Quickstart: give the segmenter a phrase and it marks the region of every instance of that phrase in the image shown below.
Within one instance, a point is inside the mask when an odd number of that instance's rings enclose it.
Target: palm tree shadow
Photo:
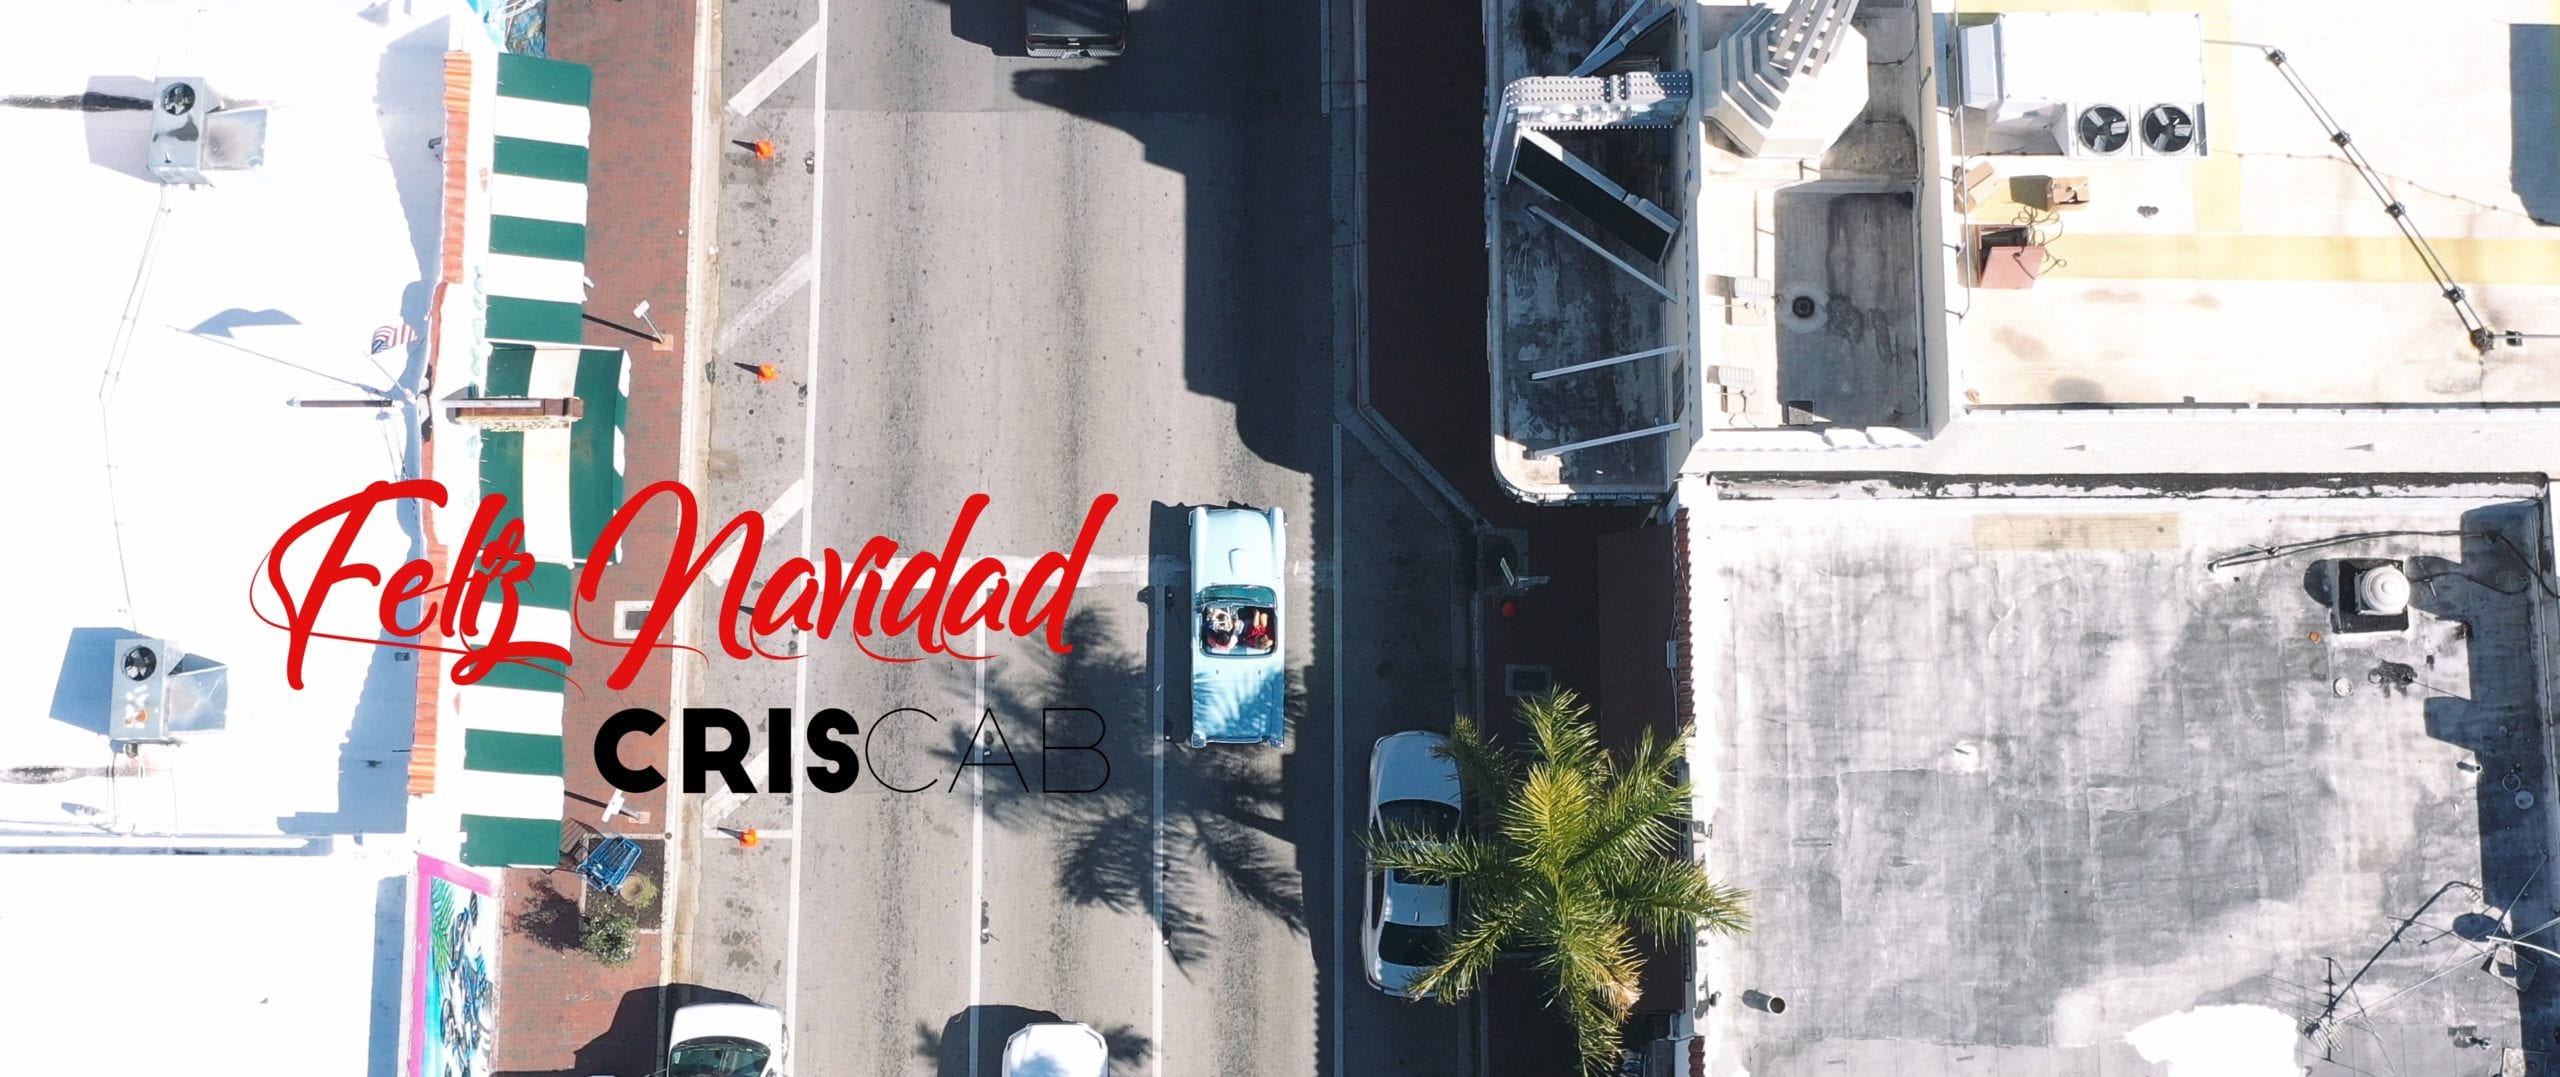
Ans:
[[[999,825],[1060,835],[1057,889],[1075,904],[1146,917],[1154,914],[1153,752],[1171,750],[1154,735],[1149,664],[1089,608],[1070,614],[1066,637],[1078,641],[1075,651],[1043,661],[1005,662],[990,673],[985,706],[1004,724],[1005,741],[997,743],[994,724],[954,723],[948,748],[953,758],[985,763],[986,817]],[[1215,938],[1198,912],[1212,887],[1221,887],[1303,935],[1306,930],[1303,884],[1281,824],[1282,786],[1277,774],[1257,770],[1249,749],[1212,749],[1169,753],[1162,809],[1166,866],[1162,915],[1168,953],[1177,966],[1189,966],[1206,956]],[[973,734],[983,743],[983,754],[971,757]]]

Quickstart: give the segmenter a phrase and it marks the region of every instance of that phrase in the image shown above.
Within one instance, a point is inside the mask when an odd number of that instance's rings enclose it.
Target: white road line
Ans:
[[[741,118],[754,111],[778,89],[782,83],[805,66],[816,56],[823,41],[822,24],[810,28],[782,54],[746,83],[731,98],[726,107],[731,116]],[[818,90],[823,96],[824,86],[822,81]]]
[[[1150,899],[1156,941],[1152,964],[1151,1027],[1151,1074],[1162,1075],[1166,1050],[1163,1031],[1166,952],[1170,942],[1165,933],[1164,900],[1166,861],[1164,842],[1165,771],[1167,747],[1164,690],[1164,667],[1167,655],[1164,640],[1167,611],[1152,587],[1146,593],[1147,601],[1155,607],[1148,612],[1151,627],[1150,666],[1153,672],[1153,720],[1154,738],[1151,748],[1153,783],[1150,805],[1152,848]]]
[[[984,877],[985,856],[984,767],[971,767],[971,877],[970,928],[968,936],[969,970],[968,1001],[971,1075],[981,1072],[979,1017],[982,1000],[982,961],[987,919]],[[978,715],[983,714],[987,663],[975,661],[972,665],[973,690],[971,715],[973,738],[968,750],[973,757],[981,754],[984,745],[973,730]],[[976,653],[986,654],[986,624],[979,622],[975,643]]]
[[[1346,1073],[1345,1057],[1347,1034],[1345,1012],[1350,980],[1345,960],[1344,913],[1341,884],[1345,879],[1345,833],[1343,811],[1345,759],[1342,676],[1343,661],[1340,571],[1343,506],[1341,486],[1343,426],[1337,422],[1332,431],[1331,499],[1333,507],[1331,527],[1332,576],[1329,597],[1331,612],[1328,646],[1334,650],[1334,659],[1327,663],[1331,670],[1332,742],[1332,770],[1333,892],[1331,896],[1333,941],[1333,1073],[1338,1077]]]
[[[719,823],[745,802],[749,794],[730,789],[724,789],[707,799],[701,813],[701,820],[705,833],[716,829]],[[766,770],[770,754],[769,745],[747,761],[745,769],[751,781],[759,781]],[[803,710],[795,709],[794,714],[800,714]]]
[[[819,386],[822,303],[815,301],[819,293],[816,252],[825,249],[823,238],[825,184],[822,178],[813,184],[810,215],[811,245],[793,267],[811,290],[807,331],[804,411],[803,476],[775,502],[775,512],[767,515],[768,530],[781,526],[774,518],[786,507],[795,515],[808,505],[808,492],[814,483]],[[791,1040],[799,1042],[798,1010],[803,881],[807,849],[791,849],[785,994]],[[825,161],[826,111],[823,98],[827,84],[826,49],[815,49],[818,107],[814,109],[812,160]],[[795,716],[808,714],[810,666],[817,660],[796,661]],[[822,44],[828,39],[831,0],[819,0],[815,24],[801,39]],[[791,823],[795,832],[805,828],[806,793],[791,797]],[[806,557],[813,543],[817,522],[812,511],[809,526],[802,528],[802,554]],[[768,308],[747,312],[758,319],[770,312]],[[740,325],[753,323],[751,319],[732,323],[732,333]],[[758,297],[757,306],[763,308],[765,297]]]
[[[804,461],[804,474],[785,490],[763,514],[764,530],[768,540],[774,532],[788,525],[805,508],[813,472],[812,460]],[[733,534],[714,555],[703,578],[716,586],[724,585],[740,555],[741,538]],[[803,555],[807,555],[810,536],[803,530]],[[814,443],[804,448],[804,455],[814,454]]]
[[[803,288],[813,286],[816,278],[816,258],[814,249],[804,253],[774,282],[729,320],[717,339],[716,350],[725,360],[742,336],[784,304]],[[812,302],[811,321],[816,322],[817,312]],[[813,206],[822,196],[813,195]]]

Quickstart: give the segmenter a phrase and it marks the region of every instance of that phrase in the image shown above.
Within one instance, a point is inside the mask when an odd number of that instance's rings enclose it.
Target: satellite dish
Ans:
[[[2146,146],[2160,154],[2175,154],[2185,152],[2195,141],[2196,126],[2193,116],[2183,107],[2160,103],[2145,111],[2142,121],[2142,137]]]
[[[2102,154],[2112,154],[2121,151],[2130,140],[2130,122],[2123,110],[2111,105],[2093,105],[2081,110],[2075,121],[2075,136],[2084,148]]]

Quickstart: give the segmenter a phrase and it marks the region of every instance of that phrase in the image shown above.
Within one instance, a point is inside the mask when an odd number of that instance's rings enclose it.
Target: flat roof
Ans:
[[[222,98],[270,106],[263,170],[213,173],[207,187],[162,186],[143,171],[152,113],[133,109],[0,107],[0,142],[14,149],[0,184],[19,255],[0,266],[0,290],[17,300],[15,417],[0,428],[24,550],[0,643],[0,766],[43,778],[0,782],[0,828],[240,834],[398,832],[404,829],[406,757],[414,714],[416,665],[362,643],[314,642],[299,692],[283,676],[288,637],[251,609],[262,558],[299,517],[415,467],[420,408],[294,408],[289,399],[356,400],[412,393],[424,385],[421,335],[441,223],[442,58],[449,37],[441,3],[404,13],[357,2],[197,5],[43,3],[14,11],[5,93],[77,102],[83,93],[148,100],[158,76],[203,76]],[[104,730],[115,641],[155,637],[230,668],[227,729],[129,759],[112,756]],[[386,511],[366,523],[351,557],[396,566],[419,550],[415,522]],[[321,628],[369,640],[381,634],[370,592],[358,585],[326,604]],[[307,586],[331,530],[287,556],[287,578]],[[257,608],[281,622],[283,606],[269,593]]]
[[[2257,43],[2282,49],[2288,67],[2362,154],[2489,326],[2529,333],[2552,332],[2560,305],[2560,228],[2560,163],[2560,72],[2552,58],[2560,36],[2548,4],[2494,0],[2466,6],[2463,19],[2411,18],[2406,6],[2363,0],[2313,6],[2202,0],[2204,157],[2182,159],[2078,159],[2061,156],[1983,156],[1988,133],[1977,123],[1940,124],[1948,172],[1981,162],[1992,169],[1964,223],[1989,228],[2030,222],[2056,263],[2028,289],[1972,288],[1969,270],[1949,279],[1950,347],[1958,405],[2338,403],[2431,405],[2560,401],[2560,366],[2547,342],[2480,354],[2420,255],[2304,97]],[[2151,6],[2126,0],[1961,0],[1938,8],[1971,25],[2000,12],[2129,12]],[[2048,213],[2037,206],[2045,177],[2086,178],[2088,204]],[[2024,53],[2011,62],[2028,74],[2057,68],[2058,58]],[[2129,88],[2122,104],[2137,113],[2151,105]],[[2193,63],[2169,50],[2161,62]],[[1954,197],[1942,174],[1937,197]]]
[[[2537,955],[2475,941],[2488,931],[2530,932],[2552,918],[2551,817],[2535,623],[2555,594],[2527,560],[2548,557],[2541,501],[2450,498],[1891,499],[1806,492],[1806,499],[1763,500],[1741,487],[1689,512],[1701,731],[1694,753],[1703,857],[1719,879],[1753,889],[1754,933],[1703,945],[1711,1073],[2142,1073],[2295,1074],[2495,1072],[2504,1050],[2548,1050],[2557,977],[2531,975]],[[2413,623],[2403,631],[2342,635],[2320,598],[2340,558],[2399,558],[2415,584]],[[2218,566],[2217,559],[2267,550],[2276,555]]]

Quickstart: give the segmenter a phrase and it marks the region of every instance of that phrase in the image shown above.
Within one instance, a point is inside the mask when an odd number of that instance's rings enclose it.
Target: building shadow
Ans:
[[[626,992],[618,1004],[611,1024],[600,1034],[575,1052],[572,1069],[547,1071],[501,1071],[495,1077],[595,1077],[609,1074],[618,1077],[654,1077],[660,1072],[660,1049],[666,1034],[666,1011],[662,1003],[668,989],[654,986]]]
[[[2517,24],[2510,26],[2510,111],[2512,183],[2528,215],[2540,225],[2560,224],[2560,125],[2554,125],[2553,117],[2560,114],[2560,26],[2548,24]]]
[[[408,807],[406,751],[413,745],[418,668],[408,651],[378,646],[373,651],[339,751],[336,808],[327,812],[301,812],[278,818],[278,829],[287,834],[404,833]]]
[[[404,953],[409,937],[409,877],[405,874],[381,878],[377,884],[375,945],[372,956],[372,974],[367,1077],[401,1077],[400,1046],[405,968]]]
[[[917,1056],[932,1060],[936,1077],[970,1077],[997,1072],[1007,1041],[1020,1030],[1031,1025],[1066,1021],[1054,1012],[1009,1005],[980,1005],[961,1010],[936,1029],[919,1022]],[[1146,1034],[1126,1024],[1095,1028],[1109,1047],[1109,1064],[1113,1072],[1141,1072],[1154,1054],[1154,1044]],[[971,1067],[973,1042],[977,1059],[976,1072]]]
[[[2468,642],[2469,698],[2435,690],[2423,705],[2428,735],[2473,752],[2481,903],[2510,936],[2543,931],[2526,942],[2560,950],[2547,926],[2554,913],[2551,857],[2552,782],[2541,687],[2545,657],[2537,641],[2536,608],[2560,607],[2560,593],[2547,566],[2525,551],[2545,548],[2537,506],[2513,503],[2470,510],[2462,516],[2461,561],[2421,558],[2411,562],[2412,606],[2436,618],[2458,624]],[[2534,1051],[2555,1042],[2555,1004],[2560,1002],[2560,959],[2515,946],[2507,972],[2516,982],[2521,1044]],[[2384,691],[2429,691],[2433,656],[2425,666],[2384,662],[2365,674]]]
[[[955,38],[985,47],[995,55],[1007,57],[1026,57],[1025,0],[946,0],[949,6],[951,33]]]

